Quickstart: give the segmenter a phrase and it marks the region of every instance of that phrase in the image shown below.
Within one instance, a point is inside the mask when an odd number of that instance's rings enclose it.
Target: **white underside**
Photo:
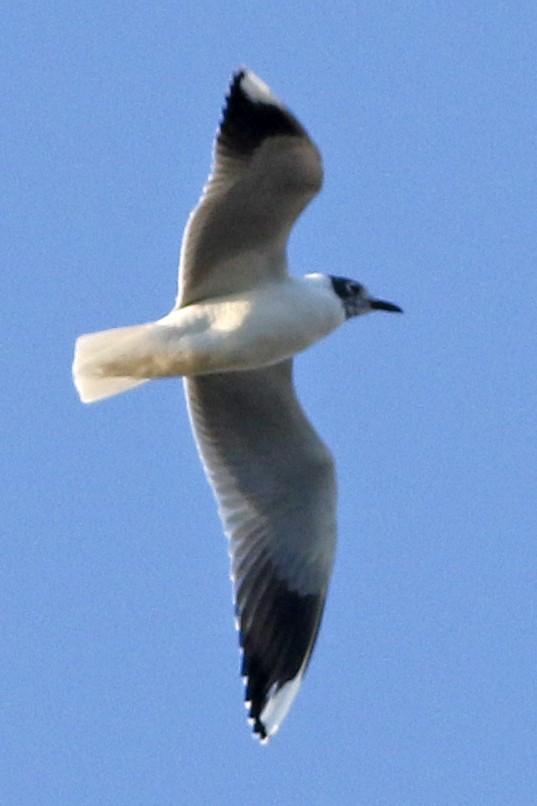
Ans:
[[[245,293],[203,302],[175,310],[155,323],[115,329],[84,335],[77,340],[73,365],[73,380],[82,400],[88,403],[117,394],[152,378],[201,375],[210,373],[256,369],[282,361],[293,356],[332,331],[344,321],[344,311],[327,278],[321,275],[310,275],[303,278],[268,284]]]

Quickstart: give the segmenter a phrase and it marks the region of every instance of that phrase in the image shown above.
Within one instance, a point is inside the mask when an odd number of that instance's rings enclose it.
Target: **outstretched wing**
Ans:
[[[207,298],[245,290],[265,281],[285,276],[287,272],[285,252],[288,235],[295,220],[322,185],[322,169],[319,151],[302,126],[262,81],[251,71],[243,69],[234,75],[215,143],[213,168],[199,203],[191,214],[184,233],[180,259],[178,307]]]
[[[336,496],[334,468],[331,455],[308,422],[295,395],[291,375],[291,360],[268,368],[244,372],[219,374],[185,379],[187,400],[196,441],[207,476],[216,496],[230,548],[237,617],[243,656],[242,672],[246,680],[246,697],[254,731],[264,740],[277,730],[297,693],[318,632],[333,561],[336,536],[335,518]]]

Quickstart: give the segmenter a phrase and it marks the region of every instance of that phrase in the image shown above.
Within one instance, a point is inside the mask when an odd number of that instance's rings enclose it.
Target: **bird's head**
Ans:
[[[344,309],[346,318],[350,318],[356,316],[361,315],[373,310],[380,310],[403,313],[402,309],[398,306],[390,302],[372,297],[364,286],[354,280],[344,277],[334,276],[330,275],[330,278],[333,290],[340,299]]]

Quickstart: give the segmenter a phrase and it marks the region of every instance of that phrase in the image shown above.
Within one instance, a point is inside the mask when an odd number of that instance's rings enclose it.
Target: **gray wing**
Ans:
[[[323,183],[320,153],[302,126],[261,80],[250,71],[242,70],[234,75],[215,143],[213,168],[200,201],[190,217],[185,230],[181,252],[177,308],[207,298],[246,290],[266,280],[286,276],[285,252],[288,235],[295,220]]]
[[[206,474],[214,490],[230,548],[236,608],[243,658],[242,673],[246,679],[246,699],[255,732],[264,740],[276,731],[295,697],[315,643],[333,563],[336,535],[335,516],[336,498],[335,477],[332,457],[309,423],[296,399],[291,376],[291,360],[262,370],[185,378],[186,395],[193,429]]]

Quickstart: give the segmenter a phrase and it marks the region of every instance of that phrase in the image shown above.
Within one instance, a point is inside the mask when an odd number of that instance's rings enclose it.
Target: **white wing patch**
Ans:
[[[241,81],[241,87],[251,100],[255,102],[267,103],[275,105],[281,108],[284,108],[282,103],[270,89],[268,85],[254,73],[250,71],[245,71],[244,76]]]

